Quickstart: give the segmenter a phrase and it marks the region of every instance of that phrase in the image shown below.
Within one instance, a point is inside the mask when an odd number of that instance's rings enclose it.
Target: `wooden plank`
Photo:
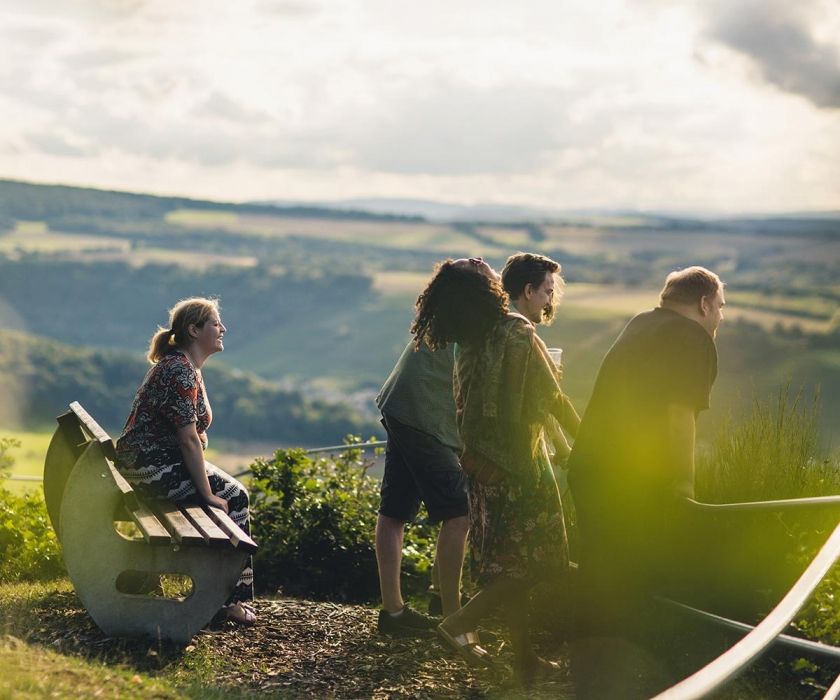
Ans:
[[[78,458],[83,450],[83,446],[87,443],[87,439],[80,426],[78,417],[71,410],[58,416],[56,420],[63,431],[69,443],[75,447],[74,455]]]
[[[193,526],[181,512],[175,504],[165,501],[155,501],[151,507],[162,523],[172,536],[176,542],[187,546],[196,545],[205,545],[205,539]]]
[[[236,548],[253,553],[258,547],[256,543],[221,509],[213,506],[205,506],[205,510],[218,526],[230,536],[230,540]]]
[[[70,407],[71,411],[76,415],[80,423],[90,436],[100,444],[106,457],[112,460],[116,457],[114,444],[111,438],[98,424],[82,406],[79,402],[71,402]]]
[[[137,495],[131,486],[110,460],[106,460],[109,470],[117,488],[121,493],[126,509],[130,512],[137,510],[140,504]]]
[[[214,547],[236,547],[227,534],[217,526],[213,520],[208,516],[200,506],[181,506],[181,510],[189,520],[204,537],[207,544]]]
[[[139,505],[137,509],[130,511],[134,522],[142,533],[149,544],[156,545],[173,544],[173,539],[163,525],[151,511],[145,505]]]

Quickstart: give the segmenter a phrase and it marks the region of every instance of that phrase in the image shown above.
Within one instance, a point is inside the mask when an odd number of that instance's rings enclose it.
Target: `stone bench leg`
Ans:
[[[81,601],[97,625],[109,636],[148,636],[185,643],[210,621],[229,596],[249,555],[233,548],[224,549],[199,546],[160,545],[152,546],[142,541],[130,541],[116,531],[113,518],[123,500],[109,473],[107,464],[98,443],[91,443],[77,461],[67,481],[61,507],[60,528],[64,559],[72,582]],[[126,570],[187,575],[193,580],[193,592],[183,601],[120,592],[116,585],[117,577]]]

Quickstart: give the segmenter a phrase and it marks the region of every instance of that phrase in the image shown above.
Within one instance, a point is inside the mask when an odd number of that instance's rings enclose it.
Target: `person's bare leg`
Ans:
[[[379,514],[377,520],[375,535],[375,545],[383,607],[389,613],[399,612],[404,606],[400,584],[400,572],[404,530],[404,522]]]
[[[442,625],[450,635],[456,635],[475,630],[481,620],[497,607],[501,606],[521,589],[523,583],[507,578],[496,578],[472,597],[468,603],[459,610],[445,618]]]
[[[460,516],[444,521],[438,536],[435,560],[437,571],[437,586],[441,595],[443,615],[446,617],[459,610],[461,606],[460,600],[461,578],[465,549],[465,545],[469,527],[468,517]],[[436,576],[433,570],[433,584]]]

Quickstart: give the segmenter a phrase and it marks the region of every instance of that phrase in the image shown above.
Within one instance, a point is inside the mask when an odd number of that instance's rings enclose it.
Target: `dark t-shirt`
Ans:
[[[569,480],[576,492],[606,497],[672,489],[676,476],[670,448],[667,410],[670,403],[692,406],[696,413],[709,407],[709,395],[717,373],[717,355],[713,340],[700,324],[669,309],[657,308],[637,315],[629,322],[604,359],[569,459]]]

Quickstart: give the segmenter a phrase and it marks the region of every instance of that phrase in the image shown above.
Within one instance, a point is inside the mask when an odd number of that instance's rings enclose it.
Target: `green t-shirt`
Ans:
[[[410,340],[375,400],[380,411],[411,427],[431,435],[447,446],[461,450],[461,443],[456,426],[453,387],[454,353],[452,344],[444,350],[432,351],[423,346],[415,351],[414,342]]]

